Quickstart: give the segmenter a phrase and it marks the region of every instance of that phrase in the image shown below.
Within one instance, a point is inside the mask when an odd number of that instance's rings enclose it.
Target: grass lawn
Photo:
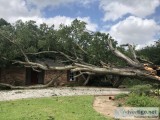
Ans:
[[[0,120],[110,120],[97,113],[92,107],[92,105],[94,97],[92,96],[75,96],[73,97],[54,97],[48,98],[30,99],[18,100],[14,101],[10,101],[0,102]]]

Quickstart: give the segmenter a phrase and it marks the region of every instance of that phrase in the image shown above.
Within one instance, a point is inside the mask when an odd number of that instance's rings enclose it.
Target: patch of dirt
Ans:
[[[117,107],[115,102],[114,101],[109,99],[110,96],[95,96],[95,99],[93,104],[93,108],[98,112],[105,116],[108,116],[113,118],[114,116],[114,111],[116,108]]]

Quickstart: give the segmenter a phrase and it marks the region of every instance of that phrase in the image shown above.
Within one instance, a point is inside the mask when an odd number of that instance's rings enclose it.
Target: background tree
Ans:
[[[139,50],[138,53],[142,58],[148,59],[148,60],[153,62],[155,64],[160,65],[160,55],[157,53],[160,53],[160,41],[158,40],[159,41],[155,41],[157,42],[153,45],[145,47]]]

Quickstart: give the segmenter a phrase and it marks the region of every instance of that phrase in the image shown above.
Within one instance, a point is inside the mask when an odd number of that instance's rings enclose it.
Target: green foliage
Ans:
[[[100,60],[106,63],[110,63],[117,66],[122,66],[126,65],[126,63],[112,54],[108,47],[107,42],[109,39],[113,41],[113,46],[116,47],[118,42],[114,40],[107,34],[99,32],[93,32],[86,30],[86,23],[82,21],[76,19],[72,22],[70,26],[66,26],[62,24],[59,29],[55,29],[53,24],[51,27],[44,23],[37,26],[36,22],[31,20],[29,21],[24,22],[21,20],[19,20],[13,24],[12,25],[3,19],[0,19],[0,31],[4,36],[0,35],[0,55],[9,59],[12,60],[16,59],[17,60],[24,60],[24,58],[18,47],[14,45],[5,39],[7,38],[3,37],[6,36],[17,44],[27,53],[32,53],[44,51],[60,51],[70,56],[74,59],[80,58],[81,59],[85,62],[90,63],[96,65],[101,65]],[[145,48],[144,50],[138,51],[137,50],[138,54],[142,53],[143,56],[147,56],[149,59],[150,57],[149,55],[155,56],[154,57],[156,64],[159,60],[159,57],[155,53],[159,53],[159,47],[157,46],[158,47],[153,47]],[[28,55],[31,61],[33,61],[37,58],[49,58],[66,61],[66,59],[64,56],[56,54],[42,54],[37,56],[29,55]],[[125,54],[129,56],[131,56],[131,52],[121,47],[117,47],[117,49],[121,51]],[[6,61],[0,58],[1,65],[5,65],[10,64]],[[152,51],[153,51],[154,55],[152,55]]]
[[[126,104],[137,107],[160,107],[160,102],[158,98],[156,97],[152,97],[144,95],[140,96],[138,94],[132,93],[132,95],[131,93],[127,99]]]
[[[151,85],[147,84],[145,85],[138,85],[134,86],[131,88],[130,89],[131,93],[134,93],[138,95],[149,95],[150,91],[152,87]]]
[[[122,93],[115,96],[115,98],[116,100],[124,98],[128,96],[128,94]]]
[[[120,94],[115,97],[117,100],[121,99],[126,102],[123,103],[128,106],[128,105],[134,107],[159,107],[160,109],[160,105],[159,96],[151,94],[151,91],[155,92],[154,86],[152,86],[148,84],[144,85],[140,85],[132,86],[134,87],[130,88],[131,92],[130,93],[126,95],[124,94]],[[160,111],[159,114],[160,116]],[[156,90],[158,90],[157,88]],[[119,107],[119,104],[118,105]]]
[[[122,85],[123,85],[128,88],[130,88],[137,85],[144,85],[149,84],[153,86],[155,84],[153,82],[145,81],[134,78],[126,78],[128,77],[124,78],[123,83],[122,81]]]
[[[118,107],[122,107],[123,106],[122,103],[118,103],[117,106]]]
[[[7,21],[2,18],[0,20],[0,27],[10,25]]]
[[[150,92],[150,94],[159,96],[160,94],[160,89],[152,89]]]
[[[160,53],[160,40],[159,43],[158,43],[154,45],[148,46],[138,51],[138,55],[141,56],[141,57],[153,62],[154,63],[158,65],[160,65],[160,57],[158,53]]]
[[[92,96],[73,96],[71,97],[59,97],[47,98],[19,100],[14,101],[0,102],[0,119],[3,120],[48,120],[110,120],[102,116],[93,109],[92,105],[94,97]]]
[[[131,94],[130,94],[126,101],[126,104],[129,105],[130,105],[134,107],[159,107],[160,110],[160,101],[158,97],[153,97],[152,95],[152,97],[144,95],[139,96],[138,94],[133,93]],[[159,110],[159,114],[160,116],[160,112]]]
[[[141,94],[140,96],[139,92],[137,95],[137,92],[132,92],[134,93],[131,93],[127,95],[117,95],[118,97],[118,99],[116,98],[118,100],[122,98],[125,102],[124,101],[124,105],[135,107],[159,107],[160,110],[160,104],[159,97],[157,96],[149,96],[145,94]],[[120,106],[121,108],[122,104],[118,103],[118,104],[118,108]],[[146,88],[148,87],[142,87],[144,88],[140,88],[142,89]],[[160,112],[159,110],[159,114],[160,116]],[[137,87],[138,88],[139,90],[139,87]]]
[[[9,42],[4,36],[6,36],[11,40],[13,41],[20,46],[23,51],[27,53],[32,53],[44,51],[60,51],[70,56],[74,59],[79,58],[83,59],[84,62],[86,62],[97,65],[100,65],[100,59],[104,62],[109,63],[121,64],[121,62],[116,60],[115,57],[110,51],[107,47],[107,40],[112,38],[107,35],[103,33],[97,32],[91,32],[86,30],[86,23],[79,20],[75,19],[71,24],[70,26],[66,26],[62,24],[58,30],[54,28],[54,25],[50,26],[50,27],[46,24],[44,23],[39,26],[37,26],[35,21],[29,21],[23,22],[19,19],[15,24],[11,25],[6,23],[6,21],[0,20],[0,23],[5,24],[0,26],[0,32],[4,35],[0,35],[0,55],[9,59],[12,60],[16,59],[17,60],[24,60],[24,58],[20,50],[16,45]],[[33,61],[37,58],[51,58],[55,60],[56,59],[65,61],[66,59],[64,56],[56,54],[42,54],[37,56],[29,55],[28,55],[31,61]],[[4,64],[2,65],[7,65],[6,61],[0,58],[0,62]],[[115,47],[118,43],[112,39]]]

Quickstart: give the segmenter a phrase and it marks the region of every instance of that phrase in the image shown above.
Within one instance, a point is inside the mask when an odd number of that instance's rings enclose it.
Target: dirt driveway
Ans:
[[[95,96],[95,101],[94,99],[93,107],[96,111],[105,116],[113,117],[114,115],[114,111],[116,108],[117,107],[114,101],[110,100],[109,101],[109,96]]]

